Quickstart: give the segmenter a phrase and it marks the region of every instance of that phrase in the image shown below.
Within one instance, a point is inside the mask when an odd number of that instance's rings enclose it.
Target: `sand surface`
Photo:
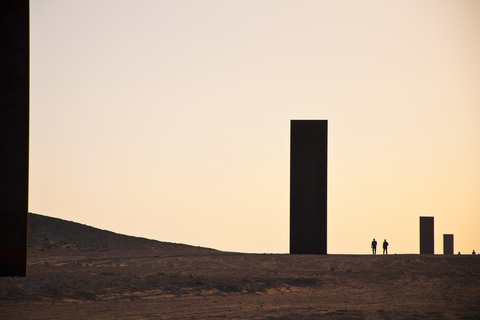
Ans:
[[[175,319],[191,318],[266,319],[480,319],[480,256],[406,255],[371,256],[367,255],[293,255],[232,253],[125,236],[75,223],[37,215],[30,215],[29,232],[28,278],[8,277],[0,278],[0,319],[143,319],[148,318]]]

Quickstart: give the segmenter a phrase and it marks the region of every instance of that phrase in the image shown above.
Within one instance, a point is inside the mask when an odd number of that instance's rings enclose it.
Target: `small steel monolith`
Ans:
[[[434,254],[434,217],[420,217],[420,254]]]
[[[454,253],[454,235],[452,234],[444,234],[443,237],[443,251],[444,255],[451,254],[453,255]]]

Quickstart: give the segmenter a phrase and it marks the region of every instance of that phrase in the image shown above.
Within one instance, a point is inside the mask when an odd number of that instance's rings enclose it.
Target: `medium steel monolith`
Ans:
[[[290,178],[290,254],[327,254],[327,158],[328,136],[328,120],[291,120]]]

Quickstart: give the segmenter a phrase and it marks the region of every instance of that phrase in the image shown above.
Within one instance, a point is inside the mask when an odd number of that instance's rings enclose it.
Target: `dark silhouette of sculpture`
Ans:
[[[372,253],[374,255],[376,255],[376,251],[377,243],[375,239],[375,237],[371,243]]]
[[[290,179],[290,254],[327,254],[327,168],[328,120],[291,120]]]
[[[0,70],[0,90],[1,94],[0,103],[0,276],[26,276],[27,266],[28,193],[29,127],[29,0],[1,0],[0,5],[0,59],[2,66]]]
[[[420,254],[434,254],[434,217],[420,217]]]
[[[443,237],[443,241],[444,249],[443,251],[444,255],[449,254],[454,254],[454,235],[452,234],[444,234]]]
[[[383,254],[388,254],[388,245],[389,245],[387,241],[386,240],[385,238],[384,241],[382,245],[383,250]]]

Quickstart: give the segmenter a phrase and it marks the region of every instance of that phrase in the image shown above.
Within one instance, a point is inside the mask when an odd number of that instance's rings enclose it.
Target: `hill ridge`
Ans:
[[[48,249],[62,247],[78,247],[82,248],[87,247],[96,248],[123,249],[147,249],[185,251],[202,251],[217,252],[217,250],[213,249],[182,244],[159,241],[145,238],[125,235],[75,222],[33,213],[28,213],[28,248],[46,248]]]

